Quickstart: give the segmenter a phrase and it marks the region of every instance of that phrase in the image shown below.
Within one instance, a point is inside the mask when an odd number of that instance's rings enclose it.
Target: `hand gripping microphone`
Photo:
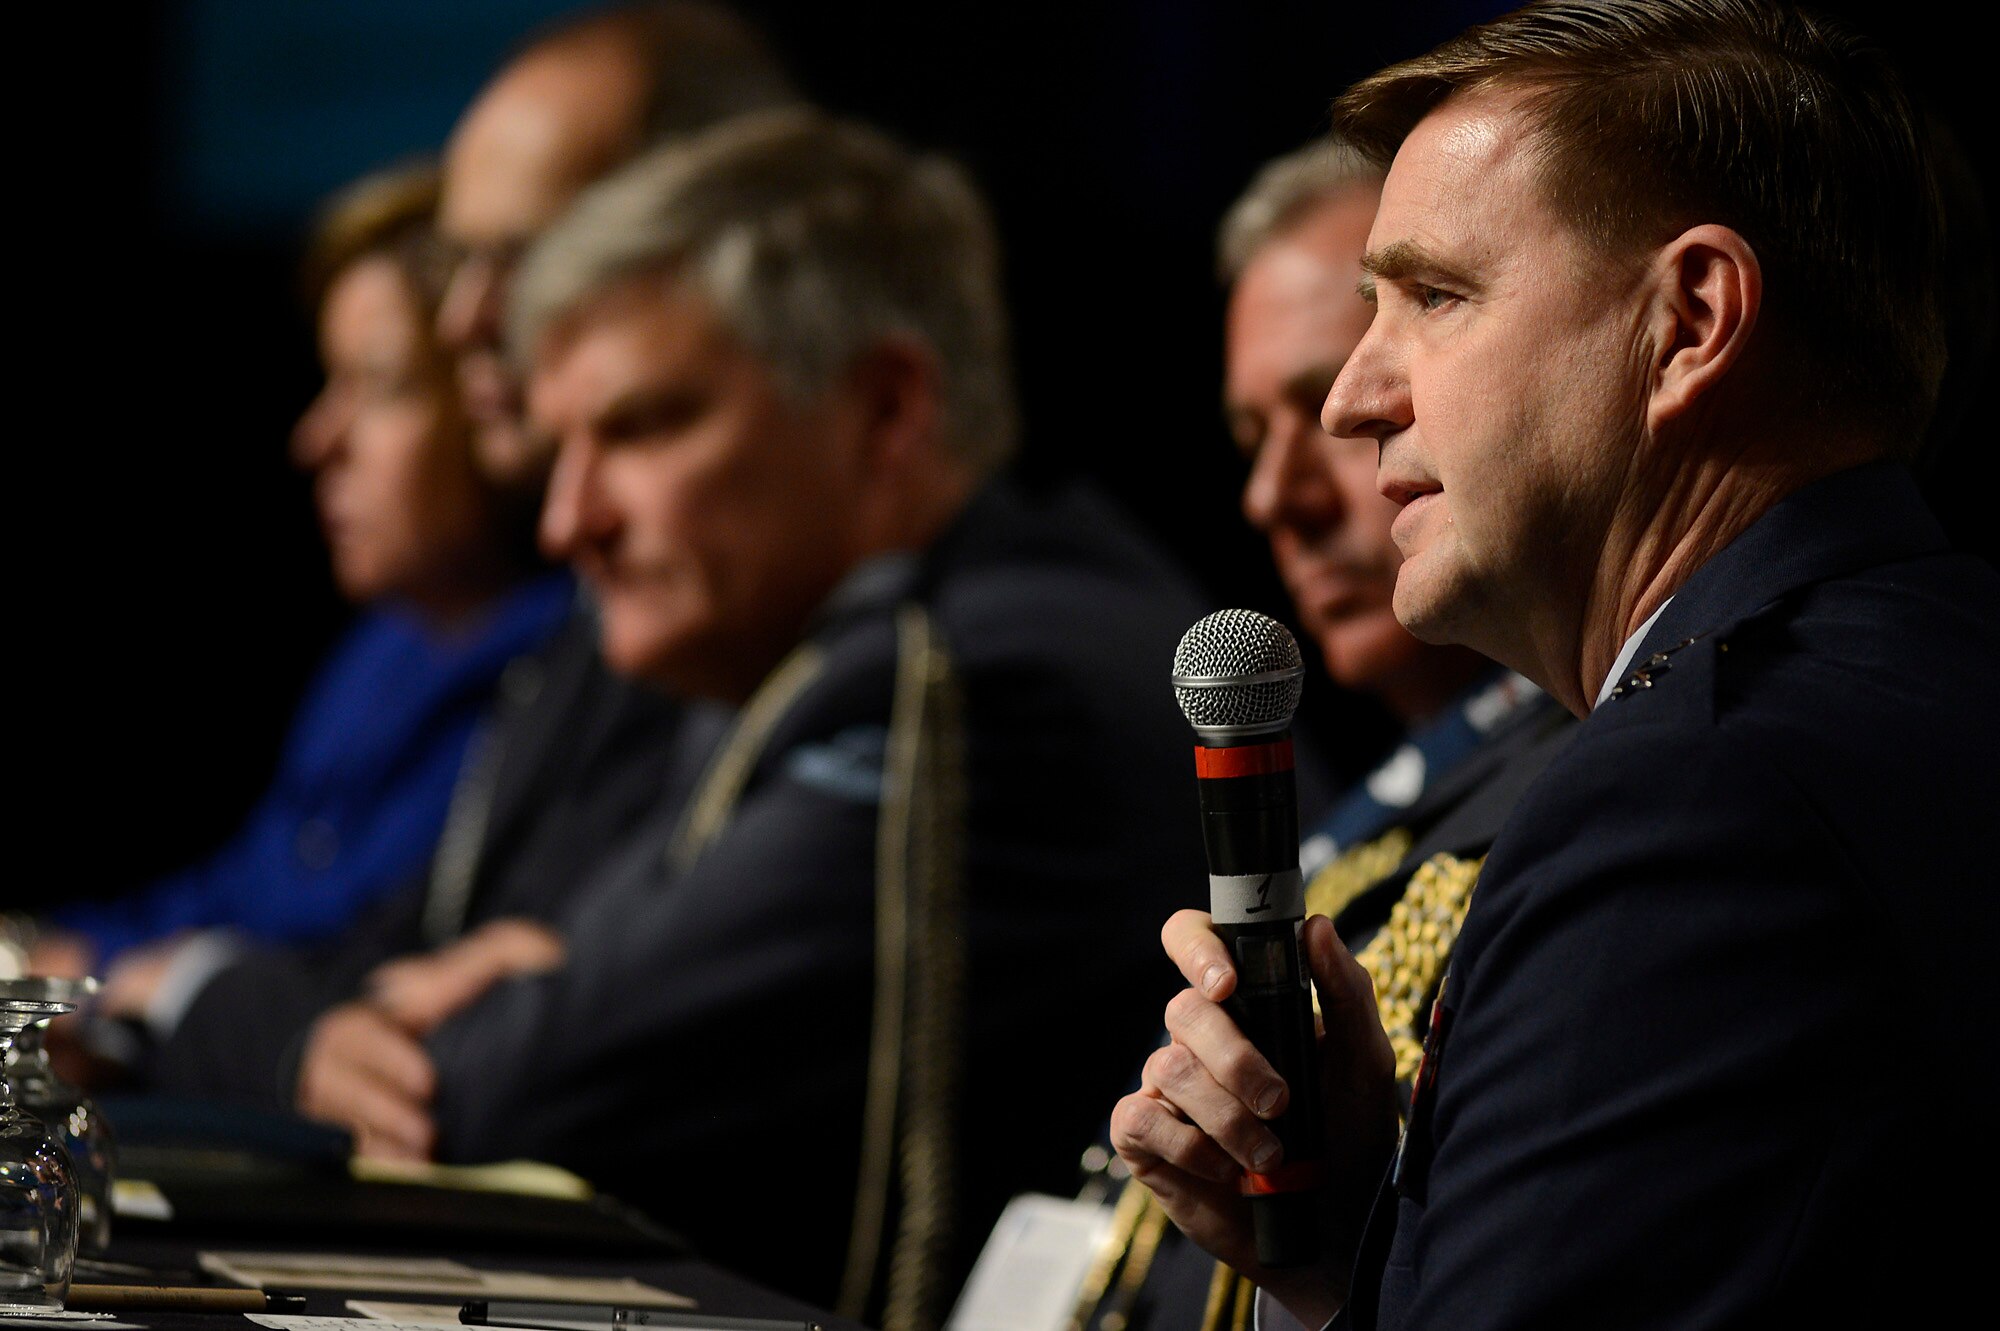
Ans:
[[[1238,984],[1224,1006],[1241,1030],[1284,1080],[1291,1094],[1286,1110],[1271,1125],[1283,1146],[1281,1162],[1271,1174],[1246,1173],[1240,1187],[1250,1199],[1258,1260],[1267,1267],[1299,1266],[1319,1259],[1317,1199],[1325,1151],[1309,979],[1299,939],[1305,912],[1292,743],[1287,732],[1301,695],[1303,671],[1298,645],[1283,625],[1254,611],[1225,609],[1205,617],[1187,630],[1176,651],[1172,674],[1179,705],[1196,732],[1196,772],[1209,873],[1212,926],[1233,955]]]

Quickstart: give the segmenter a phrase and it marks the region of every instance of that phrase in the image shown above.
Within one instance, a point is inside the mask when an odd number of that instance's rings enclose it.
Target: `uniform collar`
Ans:
[[[1670,595],[1627,639],[1603,681],[1592,705],[1592,710],[1604,703],[1636,655],[1642,642],[1674,598]]]
[[[1796,589],[1872,566],[1943,552],[1949,543],[1923,499],[1912,474],[1902,463],[1877,460],[1815,480],[1778,502],[1733,541],[1696,570],[1663,607],[1630,655],[1661,650],[1739,621]]]

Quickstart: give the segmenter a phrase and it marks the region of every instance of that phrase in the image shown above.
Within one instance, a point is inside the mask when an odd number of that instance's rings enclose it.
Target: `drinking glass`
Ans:
[[[18,1107],[41,1119],[59,1138],[68,1153],[80,1192],[78,1251],[101,1255],[109,1246],[111,1226],[111,1193],[115,1170],[115,1140],[107,1120],[87,1095],[55,1074],[43,1042],[48,1020],[42,1017],[18,1033],[6,1069]],[[47,980],[49,999],[79,1005],[99,988],[96,979]]]
[[[29,1026],[75,1009],[75,1003],[58,996],[71,992],[74,982],[39,979],[0,980],[0,1312],[61,1308],[69,1287],[78,1234],[80,1195],[68,1153],[56,1133],[17,1104],[6,1063],[19,1035]]]

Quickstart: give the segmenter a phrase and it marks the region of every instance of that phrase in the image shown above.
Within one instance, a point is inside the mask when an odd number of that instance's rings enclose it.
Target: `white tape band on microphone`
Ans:
[[[1236,875],[1209,875],[1211,918],[1217,924],[1243,924],[1302,918],[1304,914],[1304,880],[1297,867],[1270,874]]]

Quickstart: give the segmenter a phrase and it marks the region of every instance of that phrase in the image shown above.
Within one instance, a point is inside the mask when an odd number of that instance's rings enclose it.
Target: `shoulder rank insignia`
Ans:
[[[1634,692],[1652,688],[1655,680],[1671,671],[1670,656],[1699,640],[1700,634],[1651,655],[1643,662],[1633,668],[1625,680],[1611,690],[1608,696],[1610,700],[1622,699]]]

